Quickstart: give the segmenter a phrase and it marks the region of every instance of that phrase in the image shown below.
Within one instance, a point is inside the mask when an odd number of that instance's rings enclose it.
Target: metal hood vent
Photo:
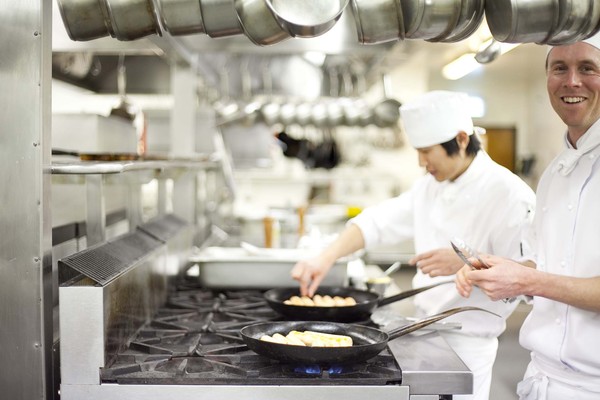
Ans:
[[[91,279],[99,285],[104,286],[134,267],[138,261],[163,245],[163,242],[139,230],[135,232],[123,235],[113,240],[92,247],[58,261],[59,275],[59,283],[62,284],[75,279],[79,279],[82,275]]]

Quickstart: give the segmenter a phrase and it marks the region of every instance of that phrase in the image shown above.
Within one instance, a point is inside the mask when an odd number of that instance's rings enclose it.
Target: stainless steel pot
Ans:
[[[406,37],[410,39],[422,39],[430,41],[439,41],[443,40],[451,34],[457,25],[461,10],[461,0],[440,0],[436,1],[422,0],[407,0],[402,2],[402,7]]]
[[[234,0],[199,0],[200,4],[201,12],[203,18],[205,31],[209,36],[214,38],[238,35],[243,33],[243,29],[240,23],[234,4]]]
[[[448,35],[438,41],[447,43],[452,42],[457,42],[465,39],[474,33],[480,26],[484,18],[485,4],[485,0],[462,0],[461,7],[456,25]]]
[[[504,0],[502,1],[487,1],[485,5],[485,10],[487,22],[490,30],[494,38],[501,42],[524,43],[530,42],[541,43],[545,43],[556,31],[559,26],[559,0]]]
[[[377,104],[373,109],[373,121],[377,127],[390,127],[396,124],[400,117],[400,111],[399,111],[401,104],[399,101],[389,98],[391,99],[386,99]]]
[[[261,46],[274,44],[290,38],[290,34],[281,27],[264,0],[233,0],[237,14],[245,35],[254,43]]]
[[[291,36],[298,37],[316,37],[326,32],[332,28],[339,19],[349,0],[265,0],[265,2],[270,9],[280,25],[289,32]]]
[[[351,0],[352,4],[359,42],[363,44],[375,44],[398,40],[403,40],[405,35],[403,15],[400,0]]]
[[[94,0],[57,0],[58,7],[67,33],[72,40],[79,41],[85,41],[103,37],[109,35],[109,29],[110,23],[105,5],[102,1]]]
[[[599,24],[600,18],[600,3],[596,0],[563,0],[559,2],[559,25],[556,33],[546,42],[549,44],[563,44],[572,43],[586,38],[592,34]]]
[[[204,32],[204,27],[201,13],[199,0],[156,0],[158,12],[163,28],[172,35],[185,35]]]
[[[98,0],[105,2],[107,7],[112,29],[111,35],[119,40],[126,41],[133,40],[153,34],[161,34],[160,27],[154,8],[154,4],[152,0]]]

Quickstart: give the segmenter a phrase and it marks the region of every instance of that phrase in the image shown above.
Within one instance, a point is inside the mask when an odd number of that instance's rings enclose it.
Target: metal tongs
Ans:
[[[482,260],[477,251],[474,250],[469,246],[462,240],[456,237],[451,240],[450,244],[456,253],[461,259],[464,262],[472,268],[477,270],[482,269],[487,269],[491,267]],[[482,265],[476,267],[468,258],[475,258]]]
[[[455,252],[461,259],[464,263],[468,265],[475,270],[488,269],[492,267],[483,261],[479,255],[479,253],[466,244],[463,240],[455,237],[451,240],[450,244]],[[506,303],[512,303],[517,299],[514,297],[510,298],[502,299]],[[475,258],[480,264],[480,266],[476,266],[468,259]]]

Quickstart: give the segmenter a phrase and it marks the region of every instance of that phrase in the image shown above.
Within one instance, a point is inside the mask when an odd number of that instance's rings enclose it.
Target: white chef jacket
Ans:
[[[529,246],[524,244],[533,215],[535,194],[527,184],[507,169],[494,162],[485,151],[480,151],[466,171],[454,181],[438,182],[429,174],[417,180],[411,189],[397,197],[368,208],[349,222],[359,226],[365,241],[365,249],[380,244],[395,244],[412,237],[417,254],[440,248],[450,248],[451,238],[458,237],[479,251],[517,259],[527,258]],[[458,294],[454,284],[438,286],[414,297],[418,315],[431,315],[454,307],[469,306],[481,307],[506,317],[512,312],[518,303],[493,302],[478,288],[474,288],[470,298],[464,298]],[[505,320],[483,312],[469,311],[452,316],[446,320],[460,322],[462,326],[461,333],[468,335],[495,338],[505,330]],[[414,288],[453,278],[446,276],[432,278],[417,269],[413,282]]]
[[[549,273],[586,278],[600,275],[600,161],[600,121],[598,121],[578,140],[576,150],[566,140],[567,148],[552,161],[543,174],[538,187],[537,212],[534,222],[536,260],[538,269]],[[532,351],[532,361],[547,377],[585,388],[600,395],[600,313],[585,310],[540,297],[534,297],[532,310],[524,322],[520,335],[520,342],[522,346]]]

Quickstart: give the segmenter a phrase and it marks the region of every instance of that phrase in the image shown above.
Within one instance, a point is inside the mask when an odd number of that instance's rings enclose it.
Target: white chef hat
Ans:
[[[469,109],[468,95],[460,92],[442,91],[431,91],[400,107],[401,119],[410,144],[415,148],[422,148],[444,143],[454,138],[461,130],[470,135],[475,131]]]

